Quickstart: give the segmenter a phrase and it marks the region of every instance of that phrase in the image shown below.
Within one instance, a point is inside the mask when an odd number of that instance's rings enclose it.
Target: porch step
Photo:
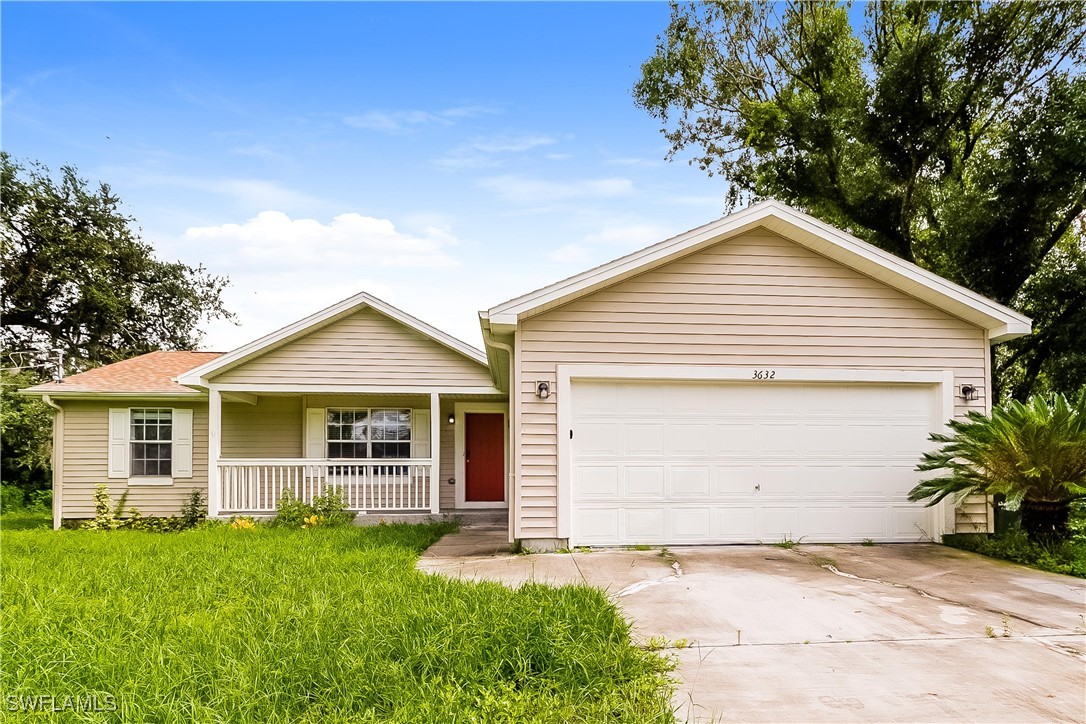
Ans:
[[[459,521],[462,526],[477,527],[492,527],[506,529],[508,522],[508,511],[504,509],[497,510],[455,510],[446,512],[449,518]]]

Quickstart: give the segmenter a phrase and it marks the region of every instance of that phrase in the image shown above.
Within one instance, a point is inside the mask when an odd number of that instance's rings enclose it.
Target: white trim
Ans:
[[[361,292],[289,325],[179,375],[175,379],[180,384],[195,386],[206,386],[209,379],[303,335],[367,307],[480,364],[487,366],[485,353],[365,292]]]
[[[208,482],[208,515],[213,518],[219,515],[222,503],[221,496],[220,472],[217,462],[221,457],[222,403],[220,392],[216,385],[210,385],[208,392],[208,458],[207,472]]]
[[[778,201],[768,200],[590,270],[488,309],[486,317],[491,327],[516,324],[521,317],[548,309],[747,231],[762,226],[816,252],[988,330],[993,343],[1029,334],[1032,320],[1017,312],[895,256]]]
[[[257,395],[249,393],[239,392],[224,392],[222,395],[222,400],[228,402],[232,402],[251,405],[257,405],[259,399]]]
[[[496,509],[509,507],[510,489],[509,465],[510,459],[510,433],[508,404],[503,402],[454,402],[454,449],[455,509]],[[465,427],[465,413],[499,413],[503,416],[504,442],[503,478],[505,482],[504,502],[466,502]]]
[[[284,393],[313,394],[400,394],[404,395],[455,394],[490,395],[505,397],[505,393],[493,387],[438,387],[423,385],[416,386],[396,385],[306,384],[283,383],[279,384],[245,383],[215,385],[221,392]]]
[[[557,523],[557,538],[571,539],[572,505],[571,501],[572,467],[570,435],[572,420],[571,389],[574,380],[659,380],[728,381],[768,385],[801,382],[846,383],[850,382],[931,385],[940,403],[938,408],[945,422],[953,418],[955,408],[953,372],[943,370],[923,371],[826,368],[752,367],[621,365],[561,365],[557,366],[557,434],[558,438]],[[953,532],[954,507],[945,502],[933,507],[930,517],[935,526],[931,534],[938,541],[945,532],[949,521],[949,532]],[[755,372],[769,369],[776,373],[772,379],[755,379]]]
[[[943,535],[956,532],[956,510],[950,499],[945,498],[933,507],[933,518],[935,522],[935,530],[931,533],[937,542],[941,542]],[[940,432],[946,433],[950,432],[949,423],[955,416],[955,390],[954,373],[947,369],[944,373],[941,383],[941,389],[937,391],[940,396],[941,408],[941,413],[943,424]]]
[[[188,401],[199,402],[207,399],[206,393],[194,391],[173,393],[130,392],[50,391],[25,389],[18,391],[18,394],[34,397],[40,396],[58,400],[129,400],[133,399],[155,401]]]
[[[167,486],[172,486],[175,481],[173,477],[157,476],[134,476],[127,479],[127,483],[128,487],[144,487]]]
[[[431,514],[436,515],[440,513],[440,486],[441,482],[440,467],[440,440],[441,418],[440,395],[436,391],[430,394],[430,458],[431,462],[430,479],[430,504]]]

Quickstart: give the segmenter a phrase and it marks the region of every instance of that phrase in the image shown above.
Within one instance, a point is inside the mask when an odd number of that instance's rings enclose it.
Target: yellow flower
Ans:
[[[322,524],[325,520],[324,516],[314,514],[314,515],[304,518],[303,528],[307,528],[316,527]]]
[[[234,518],[231,524],[232,529],[246,530],[255,528],[255,523],[251,518],[245,517]]]

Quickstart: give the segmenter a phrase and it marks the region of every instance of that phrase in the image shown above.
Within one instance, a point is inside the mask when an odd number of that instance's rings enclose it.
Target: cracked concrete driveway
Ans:
[[[605,589],[633,624],[635,637],[642,642],[667,640],[667,652],[677,659],[676,713],[679,721],[902,721],[975,722],[1086,721],[1086,581],[1040,572],[936,545],[837,546],[805,545],[790,549],[765,546],[674,548],[666,552],[605,550],[583,553],[510,556],[497,544],[471,552],[471,529],[441,541],[419,560],[421,569],[453,576],[501,581],[514,586],[528,580],[562,583],[583,582]]]

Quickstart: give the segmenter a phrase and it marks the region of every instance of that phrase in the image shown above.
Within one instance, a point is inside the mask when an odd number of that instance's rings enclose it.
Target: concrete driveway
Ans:
[[[676,710],[679,721],[842,722],[846,721],[979,722],[1086,721],[1086,581],[1040,572],[936,545],[802,545],[788,550],[770,546],[690,547],[648,551],[607,550],[561,554],[508,555],[503,531],[468,530],[440,541],[421,558],[418,567],[434,573],[517,585],[528,580],[556,583],[585,583],[605,589],[632,623],[637,641],[660,646],[677,660]]]

